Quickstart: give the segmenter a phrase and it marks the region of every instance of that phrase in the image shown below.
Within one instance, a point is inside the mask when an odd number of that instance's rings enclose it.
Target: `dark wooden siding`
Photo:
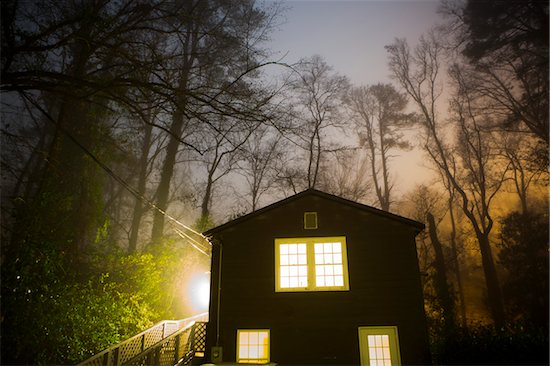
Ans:
[[[398,329],[402,362],[406,364],[429,364],[426,327],[414,238],[414,229],[408,225],[311,194],[251,218],[216,234],[215,239],[223,245],[220,322],[220,345],[224,347],[224,361],[234,361],[236,357],[236,329],[271,329],[271,361],[281,364],[359,364],[358,326],[396,325]],[[288,237],[346,236],[350,291],[275,293],[275,278],[274,239]],[[208,340],[209,347],[215,343],[217,270],[217,249],[213,259],[213,296],[211,304]],[[315,230],[303,230],[303,215],[305,211],[317,211],[319,228]]]

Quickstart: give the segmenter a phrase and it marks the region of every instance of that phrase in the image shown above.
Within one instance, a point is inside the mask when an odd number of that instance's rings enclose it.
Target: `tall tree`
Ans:
[[[295,134],[299,146],[306,152],[307,170],[307,188],[314,188],[318,182],[319,172],[322,162],[322,155],[329,149],[327,139],[329,132],[342,126],[344,122],[341,118],[341,108],[343,104],[343,98],[349,87],[348,79],[332,71],[332,67],[327,64],[318,54],[310,58],[301,60],[300,64],[296,67],[296,71],[292,76],[291,89],[296,99],[295,108]]]
[[[278,166],[282,159],[284,152],[282,136],[277,132],[265,126],[260,126],[241,148],[237,172],[245,178],[247,189],[247,198],[251,211],[255,211],[258,208],[261,197],[272,188],[276,182],[275,178]]]
[[[524,125],[548,146],[549,132],[549,96],[548,92],[549,78],[549,20],[548,16],[549,6],[548,1],[531,0],[523,1],[501,1],[497,0],[481,1],[469,0],[463,3],[449,1],[443,12],[450,16],[451,22],[462,51],[475,68],[479,77],[484,81],[481,92],[492,100],[495,113],[505,113],[507,118],[500,120],[502,128],[509,129]]]
[[[474,230],[480,250],[486,284],[489,307],[494,322],[499,325],[504,324],[504,312],[501,292],[491,247],[490,235],[494,225],[491,209],[491,203],[502,185],[507,169],[494,162],[495,148],[491,136],[482,129],[479,119],[489,118],[483,112],[483,107],[479,100],[474,100],[469,92],[470,88],[460,68],[456,67],[450,75],[455,85],[455,93],[451,102],[453,117],[452,121],[455,125],[458,137],[454,145],[444,139],[443,122],[438,113],[438,100],[441,95],[441,84],[443,55],[444,47],[433,32],[427,38],[423,37],[412,55],[405,40],[396,40],[394,44],[387,47],[390,57],[390,68],[394,76],[417,106],[422,116],[420,121],[425,137],[423,147],[434,164],[453,186],[460,198],[461,208]]]
[[[269,101],[269,97],[259,90],[252,91],[250,83],[258,74],[259,63],[262,56],[260,45],[265,38],[273,15],[258,8],[253,0],[241,0],[236,2],[214,1],[210,2],[197,0],[183,3],[181,11],[171,21],[173,25],[180,33],[174,40],[177,56],[169,71],[176,71],[164,80],[174,79],[171,120],[167,128],[171,137],[167,145],[156,195],[156,204],[160,211],[154,214],[151,242],[157,242],[164,232],[164,216],[162,212],[168,210],[168,199],[177,156],[182,147],[200,153],[204,153],[188,142],[195,130],[204,131],[202,128],[196,129],[192,124],[196,123],[210,125],[212,130],[217,132],[215,124],[209,121],[223,120],[236,121],[240,118],[244,120],[261,120],[263,111],[262,107]],[[207,204],[202,206],[208,211]]]
[[[353,88],[349,96],[349,105],[354,115],[358,131],[360,142],[369,152],[371,174],[379,206],[382,210],[389,211],[392,203],[391,193],[394,185],[391,180],[389,167],[391,158],[391,150],[409,148],[409,144],[403,138],[402,129],[409,127],[414,122],[412,115],[404,113],[407,103],[406,96],[397,92],[391,84],[379,84],[370,86]]]

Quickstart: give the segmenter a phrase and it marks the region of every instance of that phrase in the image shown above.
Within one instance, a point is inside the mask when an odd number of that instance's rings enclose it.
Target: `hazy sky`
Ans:
[[[303,0],[301,1],[283,1],[288,8],[285,14],[286,21],[281,25],[279,30],[274,32],[269,47],[280,57],[286,55],[283,62],[292,63],[303,57],[319,54],[338,72],[347,76],[354,85],[374,84],[380,82],[390,82],[385,45],[391,44],[395,38],[406,38],[411,45],[415,44],[420,36],[441,20],[436,12],[439,4],[437,0],[379,0],[335,1]],[[410,189],[417,183],[425,180],[425,170],[422,166],[422,153],[417,151],[399,153],[392,166],[396,181],[395,188],[402,193]]]

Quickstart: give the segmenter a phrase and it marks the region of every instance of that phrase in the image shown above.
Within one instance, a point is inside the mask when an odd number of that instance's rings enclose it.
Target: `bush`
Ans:
[[[435,364],[446,365],[542,365],[548,365],[548,328],[544,327],[525,324],[515,323],[499,329],[489,325],[472,325],[467,328],[456,328],[449,334],[432,337],[432,351]]]

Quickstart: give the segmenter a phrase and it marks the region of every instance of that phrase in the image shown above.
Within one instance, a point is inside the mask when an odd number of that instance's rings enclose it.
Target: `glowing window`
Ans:
[[[318,291],[349,290],[347,262],[345,237],[321,237],[317,238],[299,238],[275,239],[276,292],[305,291]]]
[[[237,330],[237,362],[242,363],[250,363],[257,364],[268,363],[270,359],[269,352],[269,332],[268,328],[263,330]]]
[[[393,326],[385,326],[381,327],[360,327],[359,331],[361,358],[361,366],[398,366],[401,364],[399,352],[399,348],[397,334],[397,327]]]

